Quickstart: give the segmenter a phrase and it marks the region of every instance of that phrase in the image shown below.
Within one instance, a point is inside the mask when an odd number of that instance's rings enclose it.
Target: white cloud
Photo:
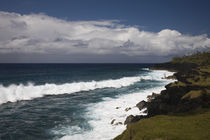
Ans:
[[[107,54],[122,54],[130,56],[146,56],[150,55],[155,56],[168,56],[189,53],[199,50],[206,50],[210,48],[210,40],[206,34],[194,36],[181,34],[180,32],[173,30],[165,29],[157,33],[142,31],[135,27],[130,27],[120,24],[120,22],[116,20],[88,21],[68,21],[52,17],[42,14],[21,15],[16,13],[0,12],[0,54],[15,53],[23,53],[54,54],[58,53],[69,54],[96,54],[94,55]]]

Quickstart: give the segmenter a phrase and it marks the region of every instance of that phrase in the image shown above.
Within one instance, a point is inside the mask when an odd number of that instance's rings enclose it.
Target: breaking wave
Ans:
[[[132,85],[133,84],[143,79],[146,80],[152,80],[152,76],[138,76],[134,77],[125,77],[118,79],[114,79],[99,81],[82,82],[66,83],[61,85],[51,84],[45,83],[47,84],[41,85],[35,85],[32,83],[28,83],[27,85],[21,84],[15,85],[17,84],[13,84],[6,87],[2,85],[0,85],[0,104],[2,104],[8,102],[15,102],[21,100],[30,100],[38,97],[42,97],[46,95],[53,95],[66,94],[70,94],[83,91],[88,91],[97,89],[108,88],[119,88]]]
[[[92,128],[91,131],[86,131],[80,126],[79,125],[75,126],[66,126],[59,128],[59,127],[53,130],[52,132],[56,134],[61,134],[65,135],[59,139],[64,140],[83,140],[84,138],[87,140],[93,140],[97,139],[104,140],[108,140],[112,139],[123,132],[126,128],[126,125],[123,125],[124,122],[127,116],[131,115],[145,115],[145,109],[144,109],[140,111],[139,110],[136,106],[138,102],[143,100],[147,101],[147,96],[152,94],[153,92],[158,93],[165,89],[165,85],[169,83],[174,81],[175,80],[167,79],[163,79],[163,78],[173,74],[173,72],[163,71],[154,71],[148,74],[155,80],[159,80],[163,82],[156,87],[151,87],[144,89],[144,88],[129,94],[122,95],[118,95],[117,98],[103,98],[103,101],[89,105],[86,112],[85,117],[89,119],[88,122]],[[125,110],[128,109],[127,111]]]

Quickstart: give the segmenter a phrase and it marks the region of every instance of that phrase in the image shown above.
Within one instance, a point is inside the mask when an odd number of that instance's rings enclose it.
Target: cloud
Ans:
[[[165,29],[157,33],[144,31],[139,30],[136,26],[131,27],[122,24],[117,20],[82,21],[69,21],[52,17],[42,14],[37,14],[21,15],[16,13],[0,12],[0,54],[18,53],[27,54],[40,54],[47,55],[54,54],[73,55],[77,54],[92,55],[124,55],[132,57],[141,56],[172,56],[206,50],[210,49],[210,40],[206,34],[194,36],[181,34],[181,33],[175,30]]]

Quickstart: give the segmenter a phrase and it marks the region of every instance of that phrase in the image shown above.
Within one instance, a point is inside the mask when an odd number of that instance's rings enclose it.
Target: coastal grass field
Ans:
[[[127,126],[127,130],[123,132],[120,136],[117,137],[113,140],[167,140],[206,140],[210,138],[210,109],[200,109],[202,110],[197,110],[186,114],[168,115],[159,115],[148,119],[144,119],[136,123],[130,124]]]

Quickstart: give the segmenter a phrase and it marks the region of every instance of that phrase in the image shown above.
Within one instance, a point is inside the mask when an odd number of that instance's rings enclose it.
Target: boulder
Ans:
[[[142,112],[147,114],[148,112],[147,108],[145,111]]]
[[[111,122],[111,124],[114,124],[115,120],[114,118]]]
[[[136,103],[136,107],[140,108],[138,109],[141,110],[147,107],[147,102],[143,100],[144,101],[142,101],[137,104]]]
[[[152,100],[158,96],[160,95],[153,92],[152,95],[148,95],[147,97],[147,101],[150,102],[152,101],[150,100]]]
[[[129,107],[125,109],[126,112],[132,109]]]
[[[134,115],[129,115],[126,119],[124,123],[124,125],[131,124],[129,123],[134,123],[140,120],[141,119],[145,118],[145,116],[140,115],[132,116]]]
[[[118,122],[113,125],[122,125],[122,122]]]

